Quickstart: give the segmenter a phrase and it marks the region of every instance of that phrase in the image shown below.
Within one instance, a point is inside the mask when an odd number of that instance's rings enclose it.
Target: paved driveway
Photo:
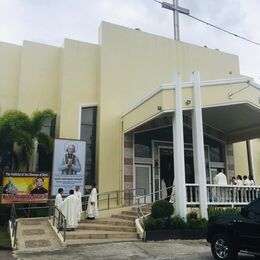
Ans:
[[[44,252],[46,251],[38,252],[33,252],[27,253],[17,252],[13,253],[15,258],[4,258],[0,251],[0,259],[16,259],[23,260],[21,259],[31,260],[29,259],[38,260],[80,260],[88,260],[92,259],[99,260],[119,260],[123,259],[136,260],[140,259],[144,260],[146,259],[152,260],[156,259],[161,260],[180,260],[178,259],[187,260],[214,260],[211,255],[210,248],[206,242],[202,240],[191,241],[173,240],[167,240],[169,241],[153,242],[128,242],[105,244],[92,245],[72,246],[54,251]],[[253,260],[254,258],[250,256],[240,256],[239,260]]]

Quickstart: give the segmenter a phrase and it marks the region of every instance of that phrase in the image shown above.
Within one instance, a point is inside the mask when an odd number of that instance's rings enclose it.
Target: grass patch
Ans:
[[[8,226],[0,226],[0,249],[1,247],[6,248],[10,248],[11,246],[10,236],[8,232]]]

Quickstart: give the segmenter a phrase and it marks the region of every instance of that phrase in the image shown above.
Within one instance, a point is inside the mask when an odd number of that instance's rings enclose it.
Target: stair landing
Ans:
[[[57,249],[61,247],[61,245],[55,233],[48,222],[48,218],[30,218],[28,219],[18,219],[17,234],[17,250],[22,251],[33,251],[50,250]]]

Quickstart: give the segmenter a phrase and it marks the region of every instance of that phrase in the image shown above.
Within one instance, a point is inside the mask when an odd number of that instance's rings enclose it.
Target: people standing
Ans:
[[[252,187],[250,190],[250,195],[251,201],[255,199],[256,197],[256,189]],[[252,176],[253,175],[249,175],[248,177],[250,184],[250,186],[255,186],[255,182]]]
[[[250,181],[245,174],[243,177],[243,185],[248,186],[250,186]]]
[[[237,175],[237,185],[239,186],[243,185],[242,176],[241,175]]]
[[[93,219],[91,220],[95,219],[98,215],[98,207],[97,202],[98,204],[97,196],[97,192],[96,185],[97,184],[93,183],[91,192],[89,197],[87,209],[87,218],[89,219]]]
[[[238,186],[242,186],[243,185],[242,176],[241,175],[237,175],[237,181],[236,179],[237,185]],[[237,199],[240,203],[242,200],[242,196],[240,188],[237,188]]]
[[[221,186],[226,186],[227,184],[227,179],[226,175],[221,171],[223,170],[219,168],[218,170],[217,168],[217,174],[214,178],[214,184]],[[227,200],[223,196],[225,193],[223,189],[225,189],[222,187],[215,187],[215,191],[213,192],[213,196],[216,198],[213,200],[220,202]]]
[[[58,207],[65,217],[66,221],[66,227],[68,231],[72,231],[76,228],[78,227],[78,212],[79,204],[78,199],[74,194],[74,190],[70,190],[69,193],[70,195],[61,202]]]
[[[249,196],[250,194],[248,189],[246,188],[247,189],[243,189],[243,197],[244,201],[249,202],[250,200],[249,201],[250,196]],[[247,176],[245,174],[243,177],[243,185],[246,186],[250,186],[250,182]]]
[[[55,207],[57,207],[60,205],[63,200],[62,196],[64,191],[63,188],[59,188],[58,190],[58,194],[56,195],[55,202]],[[61,221],[59,211],[55,208],[55,222],[57,219],[57,223],[58,225],[56,226],[60,227],[61,225]]]
[[[236,177],[234,175],[231,179],[230,184],[232,185],[236,185],[237,184]]]
[[[217,169],[217,173],[218,172],[214,179],[214,184],[219,185],[227,185],[227,179],[226,175],[222,172],[222,169]]]
[[[249,175],[248,180],[249,178],[250,184],[251,186],[255,186],[255,182],[252,176],[253,175]]]
[[[58,194],[56,195],[55,202],[55,206],[57,206],[58,207],[63,200],[62,197],[64,191],[63,188],[59,188],[58,190]]]
[[[81,218],[82,208],[82,195],[80,191],[80,186],[76,185],[75,188],[74,195],[78,198],[79,202],[78,216],[78,220],[79,222]]]

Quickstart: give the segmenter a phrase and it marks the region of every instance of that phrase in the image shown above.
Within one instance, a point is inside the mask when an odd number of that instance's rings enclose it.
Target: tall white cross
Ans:
[[[187,9],[183,8],[179,6],[178,5],[178,0],[173,0],[173,4],[170,4],[166,2],[163,2],[161,3],[162,7],[173,11],[173,15],[174,31],[174,39],[176,40],[180,40],[179,29],[179,15],[178,17],[179,12],[184,14],[189,15],[190,11]]]

